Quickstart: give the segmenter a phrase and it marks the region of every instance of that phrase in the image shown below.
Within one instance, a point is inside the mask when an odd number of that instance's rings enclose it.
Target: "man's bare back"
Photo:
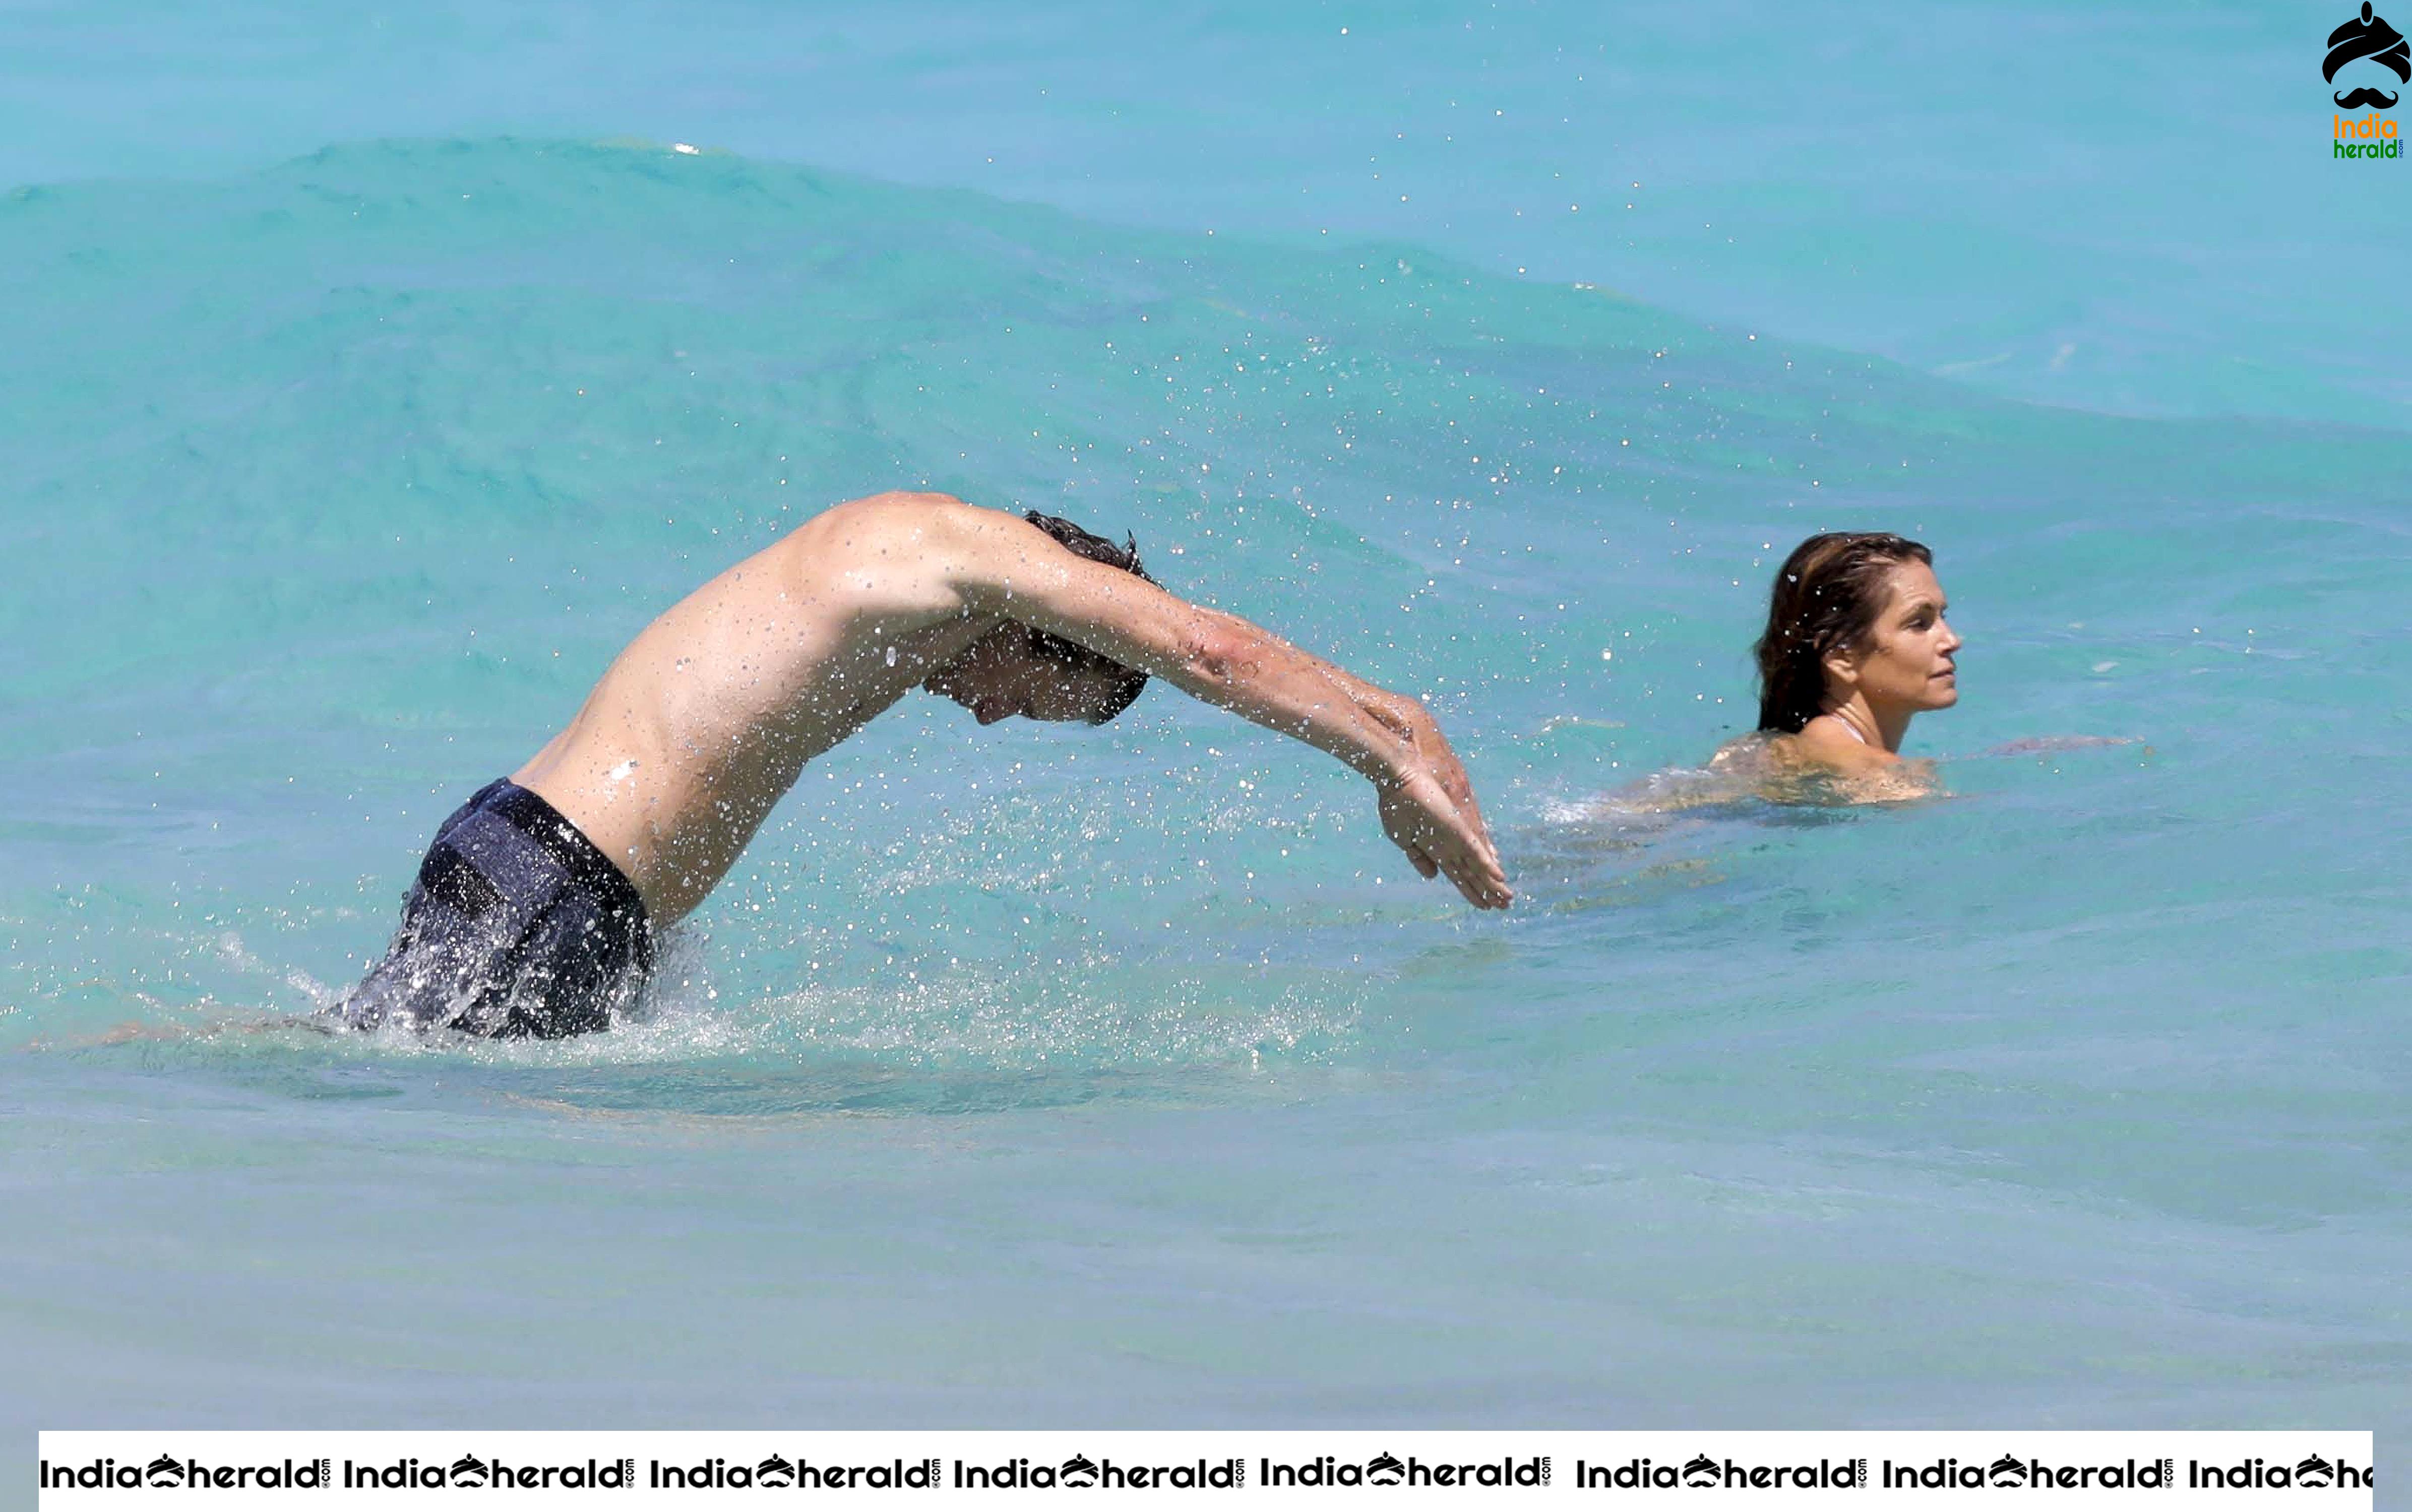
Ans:
[[[1082,557],[1026,521],[935,494],[887,493],[837,506],[703,585],[646,627],[612,663],[569,724],[510,777],[533,832],[567,873],[596,871],[588,850],[609,859],[598,886],[633,884],[642,927],[665,928],[696,908],[719,882],[803,767],[919,685],[954,698],[986,723],[1015,714],[1052,719],[1111,717],[1143,673],[1329,753],[1374,781],[1383,828],[1423,875],[1444,874],[1478,907],[1504,907],[1512,898],[1463,770],[1422,704],[1373,686],[1239,618],[1187,603],[1125,567]],[[487,908],[490,889],[455,868],[417,888],[450,887],[467,907]],[[1028,649],[1048,638],[1088,662],[1052,660]]]
[[[615,659],[570,723],[511,777],[550,800],[631,877],[656,925],[666,927],[694,909],[716,885],[806,762],[847,738],[998,624],[998,616],[972,614],[949,581],[962,529],[944,508],[891,494],[838,506],[710,580],[652,623]]]

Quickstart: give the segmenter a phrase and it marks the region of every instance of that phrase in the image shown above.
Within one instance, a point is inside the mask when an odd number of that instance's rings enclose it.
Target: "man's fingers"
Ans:
[[[1505,908],[1512,899],[1494,844],[1462,777],[1456,784],[1434,780],[1436,791],[1418,795],[1404,787],[1386,794],[1381,803],[1385,828],[1424,879],[1443,875],[1478,908]]]
[[[1469,902],[1481,908],[1505,908],[1512,900],[1513,894],[1495,860],[1487,859],[1477,854],[1452,857],[1451,863],[1434,869],[1425,857],[1411,852],[1422,875],[1431,878],[1438,871],[1446,873],[1447,877]]]
[[[1471,903],[1483,908],[1505,908],[1512,900],[1512,891],[1507,887],[1504,876],[1495,864],[1486,864],[1478,859],[1474,864],[1452,869],[1449,878]]]
[[[1481,840],[1460,836],[1448,852],[1449,859],[1442,869],[1466,898],[1479,907],[1504,907],[1509,897],[1503,872],[1495,856]]]
[[[1462,767],[1453,762],[1442,775],[1441,785],[1456,811],[1456,818],[1469,831],[1472,844],[1489,859],[1493,868],[1497,870],[1497,858],[1486,820],[1468,777]]]
[[[1452,881],[1465,899],[1478,908],[1486,905],[1484,891],[1471,878],[1460,877],[1451,877]]]
[[[1504,884],[1504,870],[1493,841],[1476,812],[1470,815],[1461,812],[1459,828],[1454,837],[1464,855],[1470,871],[1495,883]]]
[[[1481,908],[1503,908],[1513,899],[1506,884],[1503,869],[1484,837],[1459,828],[1438,836],[1441,844],[1429,846],[1429,854],[1441,860],[1441,871],[1469,902]]]
[[[1508,897],[1504,887],[1494,885],[1478,875],[1451,876],[1463,897],[1478,908],[1497,908],[1506,906]]]

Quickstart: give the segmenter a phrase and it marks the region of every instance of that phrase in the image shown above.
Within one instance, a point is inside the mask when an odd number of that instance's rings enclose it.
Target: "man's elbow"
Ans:
[[[1182,668],[1201,693],[1234,690],[1252,680],[1262,661],[1250,636],[1228,628],[1209,625],[1196,629],[1181,638],[1177,652]]]
[[[1411,743],[1419,741],[1428,731],[1437,732],[1437,724],[1427,706],[1419,699],[1410,696],[1383,693],[1367,704],[1368,712],[1393,735]]]

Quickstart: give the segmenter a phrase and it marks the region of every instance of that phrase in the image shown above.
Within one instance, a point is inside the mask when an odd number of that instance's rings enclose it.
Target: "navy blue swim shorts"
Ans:
[[[419,1031],[445,1028],[489,1037],[557,1037],[604,1029],[635,997],[653,966],[653,942],[644,905],[632,883],[587,837],[540,796],[502,779],[482,789],[441,825],[404,903],[401,924],[385,957],[333,1011],[350,1027],[369,1029],[395,1020]]]

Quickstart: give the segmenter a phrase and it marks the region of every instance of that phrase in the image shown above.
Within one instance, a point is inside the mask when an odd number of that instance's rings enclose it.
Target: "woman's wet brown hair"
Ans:
[[[1825,657],[1864,644],[1887,601],[1890,569],[1906,562],[1932,564],[1932,552],[1921,543],[1887,533],[1825,533],[1808,537],[1792,551],[1775,576],[1766,630],[1755,648],[1760,693],[1759,729],[1796,734],[1825,710]]]

